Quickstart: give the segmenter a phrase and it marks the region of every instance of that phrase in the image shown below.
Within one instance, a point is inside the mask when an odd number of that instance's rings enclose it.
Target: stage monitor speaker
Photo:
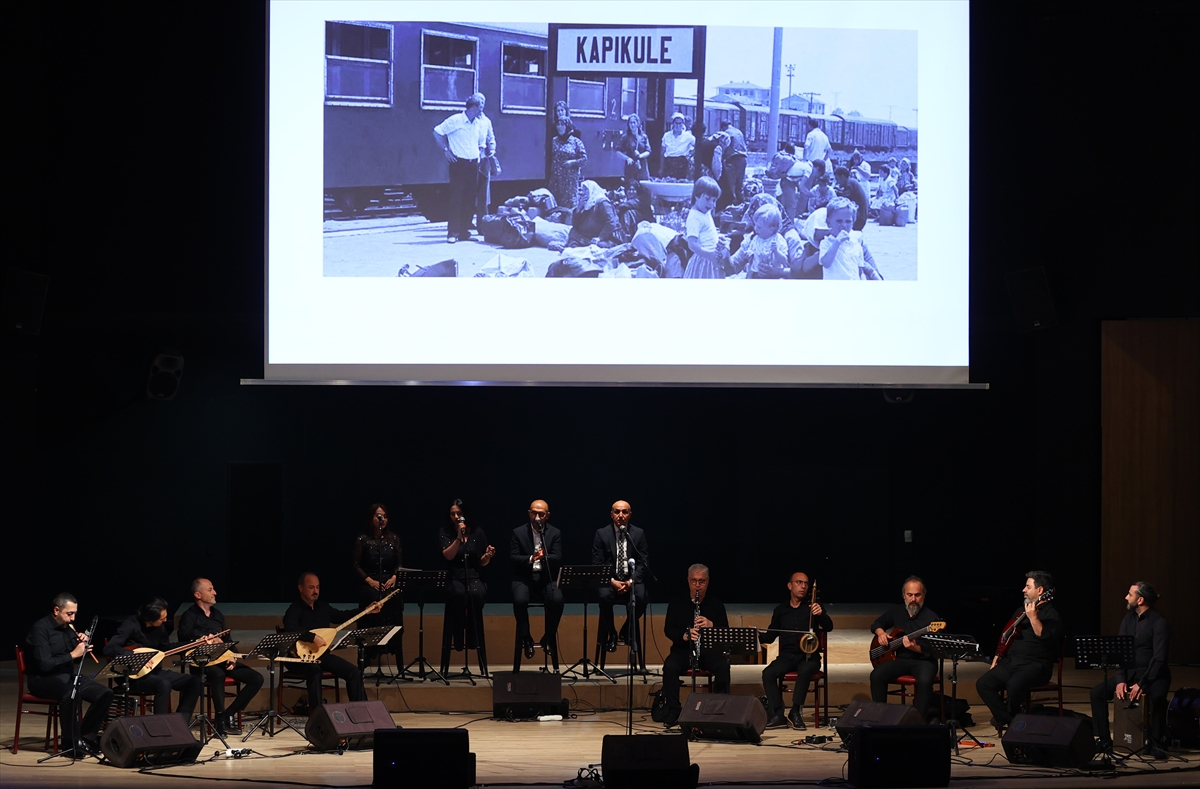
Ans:
[[[640,735],[605,735],[602,742],[602,758],[601,771],[605,789],[696,789],[699,777],[699,764],[691,764],[687,737]]]
[[[562,675],[537,671],[519,672],[493,672],[493,718],[503,720],[535,718],[540,715],[567,715],[569,702],[562,698]]]
[[[323,704],[316,708],[309,717],[305,727],[305,736],[316,750],[368,749],[372,747],[376,730],[396,727],[392,718],[383,701],[369,701]]]
[[[100,746],[106,760],[114,766],[124,768],[193,762],[202,750],[202,743],[194,738],[184,717],[176,713],[171,714],[117,718],[108,724],[101,738]]]
[[[870,724],[859,727],[850,739],[848,749],[848,784],[859,789],[901,787],[947,787],[950,779],[950,753],[953,744],[948,727],[941,725],[884,725]]]
[[[695,692],[690,694],[683,706],[678,722],[683,733],[692,738],[759,742],[766,725],[766,711],[760,700],[755,696]]]
[[[1007,760],[1012,764],[1033,765],[1048,767],[1078,768],[1088,763],[1094,755],[1094,744],[1090,725],[1084,725],[1084,719],[1079,718],[1022,714],[1018,714],[1009,725],[1002,739]]]
[[[843,742],[848,744],[858,728],[866,726],[910,726],[921,725],[925,723],[921,715],[914,707],[900,704],[891,704],[868,701],[853,701],[834,725],[838,735]]]
[[[476,784],[476,755],[469,751],[469,735],[466,729],[396,729],[377,730],[373,755],[373,787],[387,787],[410,786],[425,789],[466,789]]]

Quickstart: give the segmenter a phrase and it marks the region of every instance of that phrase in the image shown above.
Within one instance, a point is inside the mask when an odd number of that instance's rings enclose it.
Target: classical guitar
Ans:
[[[295,653],[297,657],[307,660],[316,660],[327,651],[333,642],[338,632],[345,629],[369,612],[369,607],[336,627],[318,629],[310,631],[316,636],[320,636],[325,642],[324,646],[318,647],[314,641],[297,641],[295,647]],[[377,602],[381,606],[402,590],[397,588]]]
[[[1004,629],[1000,637],[995,656],[997,658],[1001,657],[1006,652],[1017,635],[1022,624],[1027,621],[1027,616],[1023,608],[1019,615],[1010,620]],[[1053,599],[1055,589],[1045,590],[1034,602],[1036,608],[1043,604]]]
[[[136,653],[155,653],[139,672],[130,675],[130,679],[138,679],[144,677],[156,668],[164,658],[193,649],[203,643],[208,636],[198,640],[175,648],[168,651],[163,651],[145,647],[138,647],[131,650]],[[230,628],[214,635],[220,637],[230,633]]]
[[[946,627],[946,623],[942,621],[936,621],[923,628],[907,633],[898,628],[893,628],[887,635],[890,642],[886,645],[878,645],[875,639],[872,640],[872,648],[870,652],[870,657],[873,667],[885,662],[898,659],[897,651],[904,648],[903,637],[907,636],[911,641],[927,633],[937,633]]]

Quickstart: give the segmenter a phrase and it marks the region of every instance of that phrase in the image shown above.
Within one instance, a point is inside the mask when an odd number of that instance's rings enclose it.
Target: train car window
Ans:
[[[501,110],[506,113],[529,114],[545,114],[547,98],[546,49],[521,44],[503,43],[502,51]]]
[[[598,81],[578,80],[567,78],[567,101],[573,117],[586,117],[601,118],[605,117],[606,97],[606,84],[604,80]]]
[[[627,119],[630,114],[639,114],[639,80],[635,78],[622,78],[621,83],[621,115],[622,119]]]
[[[422,30],[421,105],[423,109],[461,109],[466,99],[475,92],[477,83],[478,41],[476,37]]]
[[[393,32],[391,27],[360,23],[349,23],[328,21],[326,27],[325,100],[327,104],[361,106],[393,106]]]

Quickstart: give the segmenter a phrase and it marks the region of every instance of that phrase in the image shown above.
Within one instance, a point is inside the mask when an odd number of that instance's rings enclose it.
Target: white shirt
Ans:
[[[479,132],[478,117],[474,120],[469,118],[464,111],[450,116],[434,129],[436,133],[447,138],[450,151],[459,159],[474,160],[479,159]]]
[[[662,157],[685,157],[691,155],[695,146],[695,137],[685,129],[678,135],[674,134],[673,130],[669,130],[663,135],[662,144]]]
[[[829,158],[831,150],[828,138],[824,132],[818,127],[811,130],[806,137],[804,145],[804,158],[808,161],[825,160]]]
[[[479,142],[478,147],[481,158],[496,154],[496,141],[491,120],[482,111],[477,119],[476,124],[479,128]]]
[[[833,264],[824,270],[823,279],[828,280],[860,280],[859,267],[865,264],[861,231],[850,231],[849,238],[840,245],[836,253]],[[830,235],[825,237],[820,244],[820,256],[823,257],[832,244],[834,236]]]

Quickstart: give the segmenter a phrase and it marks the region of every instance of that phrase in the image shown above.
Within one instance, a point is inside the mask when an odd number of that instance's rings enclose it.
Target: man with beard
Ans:
[[[905,634],[901,639],[903,648],[899,649],[895,659],[880,663],[870,674],[871,698],[876,702],[886,703],[888,685],[904,675],[910,675],[916,679],[914,705],[923,718],[928,717],[937,665],[934,657],[924,652],[919,639],[911,639]],[[902,587],[903,603],[889,608],[870,626],[879,647],[889,644],[889,632],[895,627],[908,634],[925,628],[941,618],[932,610],[925,606],[926,587],[918,576],[909,576]]]
[[[980,697],[992,713],[991,724],[1000,732],[1009,724],[1031,689],[1049,681],[1055,662],[1060,656],[1062,644],[1062,620],[1046,595],[1053,590],[1052,576],[1048,572],[1036,570],[1026,573],[1026,583],[1022,590],[1024,598],[1023,609],[1014,613],[1014,619],[1024,615],[1027,621],[1021,622],[1008,644],[993,659],[991,669],[977,680],[976,687]],[[1006,693],[1006,698],[999,697],[1002,691]]]
[[[1165,618],[1154,609],[1158,596],[1153,586],[1145,581],[1139,581],[1130,586],[1125,598],[1127,613],[1120,626],[1118,635],[1134,637],[1135,667],[1131,670],[1120,668],[1104,682],[1097,684],[1091,691],[1092,717],[1094,732],[1099,741],[1097,747],[1101,751],[1111,751],[1108,721],[1109,714],[1108,701],[1114,697],[1132,702],[1150,703],[1150,743],[1148,751],[1157,758],[1165,758],[1161,746],[1166,721],[1167,695],[1171,681],[1171,673],[1167,664],[1169,645],[1169,629]]]

